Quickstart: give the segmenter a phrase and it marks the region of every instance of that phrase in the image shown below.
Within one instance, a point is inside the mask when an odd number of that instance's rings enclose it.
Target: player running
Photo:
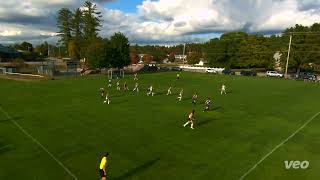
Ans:
[[[204,112],[207,111],[209,111],[211,107],[211,99],[209,98],[207,98],[205,102],[205,107]]]
[[[129,89],[127,83],[128,82],[124,82],[124,91],[128,91]]]
[[[182,89],[179,94],[178,98],[177,98],[180,102],[182,100],[183,94],[183,89]]]
[[[224,94],[226,94],[226,88],[225,84],[222,84],[221,91],[221,95]]]
[[[106,180],[107,170],[106,172],[107,168],[107,159],[109,155],[108,151],[103,157],[101,160],[99,168],[99,172],[101,179],[102,180]]]
[[[108,87],[111,88],[112,86],[112,80],[110,78],[108,82]]]
[[[136,72],[134,75],[134,81],[137,81],[138,79],[138,74]]]
[[[154,96],[154,90],[152,84],[148,89],[148,91],[147,96],[151,96],[149,95]]]
[[[111,101],[109,95],[109,93],[107,93],[105,98],[105,102],[104,100],[103,104],[107,103],[109,105]]]
[[[194,110],[189,114],[188,119],[188,120],[183,126],[185,127],[189,124],[191,124],[191,129],[195,129],[193,127],[193,121],[195,118],[194,119],[195,110]]]
[[[139,86],[138,88],[139,85],[136,81],[134,89],[132,90],[135,91],[139,92]]]
[[[117,90],[120,91],[121,90],[120,86],[120,82],[118,80],[117,83]]]
[[[166,93],[167,96],[172,94],[172,90],[171,92],[172,87],[170,86],[167,91],[167,95]]]
[[[198,97],[197,93],[195,93],[192,97],[192,102],[195,106],[198,98]]]
[[[99,92],[100,90],[100,94],[101,98],[104,98],[105,94],[105,89],[104,88],[100,88]]]

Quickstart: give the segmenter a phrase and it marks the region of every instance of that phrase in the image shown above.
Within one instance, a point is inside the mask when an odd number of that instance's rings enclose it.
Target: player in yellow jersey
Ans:
[[[100,163],[99,172],[101,179],[102,180],[106,180],[106,176],[107,172],[106,173],[107,165],[107,159],[109,155],[108,151],[103,158],[102,158]]]

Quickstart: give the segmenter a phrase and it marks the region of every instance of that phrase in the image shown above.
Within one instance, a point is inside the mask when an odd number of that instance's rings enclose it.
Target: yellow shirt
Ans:
[[[100,169],[103,169],[107,164],[107,158],[105,157],[103,157],[100,164]]]

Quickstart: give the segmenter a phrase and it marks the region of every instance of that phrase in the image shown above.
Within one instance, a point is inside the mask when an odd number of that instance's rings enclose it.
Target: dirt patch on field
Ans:
[[[0,74],[0,79],[6,79],[20,81],[34,81],[47,80],[47,78],[28,76],[14,75]]]

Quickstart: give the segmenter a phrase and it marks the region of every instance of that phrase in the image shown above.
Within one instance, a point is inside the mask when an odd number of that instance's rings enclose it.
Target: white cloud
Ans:
[[[310,25],[316,22],[320,22],[320,0],[195,0],[144,0],[137,8],[137,13],[125,13],[119,10],[108,9],[102,6],[104,2],[108,2],[113,0],[96,0],[97,4],[103,15],[103,25],[100,34],[104,36],[109,36],[116,32],[120,31],[126,34],[133,43],[139,42],[148,43],[176,42],[191,41],[202,41],[204,36],[199,35],[208,33],[244,30],[250,32],[281,32],[286,28],[297,24]],[[0,10],[0,39],[6,37],[5,40],[13,40],[39,38],[51,38],[57,30],[55,16],[57,10],[63,7],[74,9],[81,6],[83,0],[8,0],[1,3]]]
[[[15,31],[3,30],[5,31],[0,31],[0,36],[16,36],[21,35],[21,31]]]

